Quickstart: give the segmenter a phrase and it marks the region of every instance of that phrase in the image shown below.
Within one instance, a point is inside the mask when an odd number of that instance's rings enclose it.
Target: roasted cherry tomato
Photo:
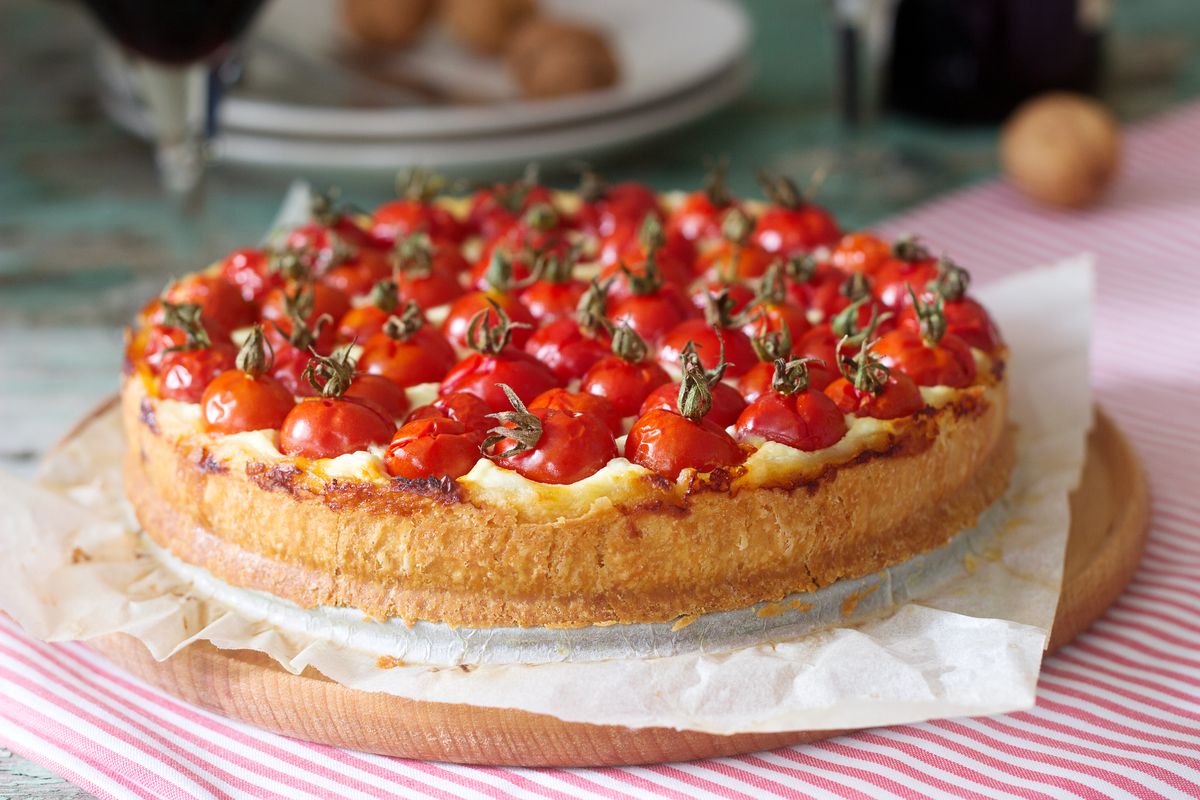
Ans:
[[[620,436],[623,432],[622,417],[610,401],[603,397],[584,392],[570,392],[562,388],[555,388],[546,391],[534,398],[528,405],[530,410],[544,408],[577,413],[586,413],[594,415],[606,425],[613,436]]]
[[[350,310],[350,303],[346,295],[339,290],[321,283],[309,284],[297,284],[287,289],[277,288],[270,291],[264,298],[261,310],[262,320],[267,323],[265,328],[269,333],[276,325],[285,338],[293,333],[297,319],[310,328],[318,325],[318,320],[326,320],[320,326],[319,349],[328,349],[333,343],[335,336],[334,324]]]
[[[334,265],[318,279],[320,283],[340,292],[347,298],[357,297],[368,293],[375,284],[391,275],[392,270],[387,255],[380,251],[363,249],[357,255],[349,257]]]
[[[831,252],[829,262],[832,266],[847,273],[860,272],[873,275],[892,258],[892,248],[887,242],[869,233],[852,233],[843,235]]]
[[[394,420],[403,419],[409,412],[410,404],[405,390],[383,375],[364,373],[358,373],[343,396],[374,406],[386,418]]]
[[[654,190],[644,184],[633,182],[624,182],[605,186],[594,173],[584,174],[584,185],[579,189],[584,202],[575,217],[575,225],[580,231],[601,239],[612,235],[620,228],[638,229],[648,215],[660,213],[659,200]]]
[[[735,424],[739,441],[751,437],[759,437],[805,451],[819,450],[832,446],[844,436],[847,430],[843,413],[829,397],[808,385],[807,367],[803,360],[787,361],[779,358],[772,366],[774,371],[772,388],[760,395],[742,413]]]
[[[608,399],[622,418],[636,415],[646,397],[657,387],[670,381],[669,373],[648,357],[648,348],[632,329],[624,325],[615,331],[612,341],[613,355],[602,358],[586,372],[581,381],[581,391]]]
[[[401,197],[378,207],[372,215],[371,234],[375,240],[385,245],[391,245],[397,240],[418,233],[426,234],[435,241],[458,244],[465,238],[466,230],[464,224],[446,208],[436,203],[433,198],[447,186],[445,179],[426,170],[414,169],[407,173],[398,187]]]
[[[728,365],[726,375],[736,378],[748,371],[758,360],[749,337],[736,328],[715,327],[706,320],[692,319],[680,323],[665,337],[658,351],[659,363],[670,365],[678,363],[682,351],[689,342],[694,343],[704,369],[712,370],[718,366],[723,352],[724,360]]]
[[[371,446],[385,444],[391,439],[396,426],[374,406],[352,398],[336,397],[313,397],[302,400],[289,412],[281,427],[278,447],[283,454],[313,459],[330,458],[367,449]]]
[[[337,323],[336,332],[337,340],[341,342],[357,341],[361,343],[382,331],[384,326],[398,305],[396,283],[389,278],[377,283],[372,289],[367,304],[354,307],[347,311]]]
[[[478,440],[471,435],[463,424],[447,417],[433,416],[419,418],[404,424],[395,434],[386,451],[385,462],[390,475],[411,480],[435,478],[457,478],[469,472],[481,457]]]
[[[474,351],[453,367],[442,380],[439,395],[463,391],[475,394],[487,402],[494,410],[501,411],[508,407],[506,396],[499,384],[507,384],[522,402],[527,402],[546,390],[560,385],[557,377],[539,360],[510,344],[513,329],[512,322],[498,305],[493,304],[490,309],[477,312],[468,325],[466,340]],[[487,323],[490,316],[496,316],[496,324]]]
[[[237,356],[235,369],[226,371],[213,378],[200,399],[204,429],[209,433],[229,434],[247,431],[279,428],[295,403],[293,395],[279,380],[266,373],[272,364],[261,326],[255,326]]]
[[[493,303],[500,308],[517,327],[513,328],[511,335],[513,343],[518,347],[523,347],[532,334],[535,322],[531,313],[517,298],[505,293],[490,291],[476,291],[464,295],[453,302],[446,317],[441,326],[442,333],[451,343],[458,347],[468,347],[467,332],[472,319],[481,311],[487,311],[485,326],[494,326],[499,320],[494,310]]]
[[[881,337],[873,348],[883,365],[893,369],[900,369],[921,386],[941,385],[960,388],[970,385],[976,377],[976,366],[969,344],[954,334],[948,333],[943,301],[939,293],[929,304],[914,295],[912,299],[914,312],[917,317],[919,330],[908,328],[894,330]]]
[[[748,404],[739,391],[724,383],[718,382],[711,385],[712,399],[712,407],[705,419],[724,429],[733,424]],[[639,416],[643,416],[653,409],[665,409],[678,413],[678,399],[680,388],[680,382],[673,382],[659,386],[649,394],[639,410]]]
[[[471,436],[477,447],[485,437],[488,430],[495,425],[494,419],[489,416],[492,412],[492,408],[478,396],[467,392],[457,392],[438,397],[432,403],[416,408],[410,413],[408,421],[430,418],[445,417],[462,424],[467,435]]]
[[[539,323],[543,324],[567,317],[574,317],[581,298],[588,289],[588,283],[573,277],[575,262],[573,255],[562,256],[552,253],[540,255],[535,264],[534,273],[535,280],[517,296]]]
[[[590,413],[579,413],[551,408],[527,409],[514,390],[502,385],[512,410],[496,414],[500,424],[485,443],[484,452],[500,466],[513,470],[531,480],[551,484],[571,484],[594,474],[618,455],[613,436],[600,418]]]
[[[259,302],[269,290],[282,285],[284,279],[282,274],[271,267],[270,258],[263,250],[250,248],[236,250],[228,256],[222,264],[221,275],[228,282],[238,288],[244,300],[253,303]]]
[[[426,310],[452,302],[464,293],[458,278],[459,273],[467,269],[466,261],[455,247],[436,244],[423,234],[414,235],[397,240],[393,252],[393,264],[396,270],[396,283],[399,297],[402,302],[414,301],[421,309]]]
[[[626,438],[624,455],[630,461],[645,467],[669,479],[676,480],[682,471],[689,468],[701,473],[710,472],[718,468],[735,466],[744,460],[744,453],[724,429],[707,419],[692,420],[674,412],[662,409],[653,409],[635,421]]]
[[[920,292],[931,282],[937,280],[944,266],[915,238],[897,239],[892,248],[892,257],[879,266],[873,277],[874,295],[888,308],[899,308],[908,301],[908,292],[910,288]]]
[[[691,241],[714,239],[720,236],[722,219],[729,209],[738,205],[725,184],[727,164],[719,161],[705,177],[705,189],[688,194],[670,213],[667,223],[668,236],[675,232]]]
[[[428,383],[440,382],[456,361],[455,351],[439,332],[425,325],[419,308],[411,300],[402,315],[388,319],[382,332],[368,339],[364,345],[357,366],[360,371],[383,376],[402,388]]]
[[[537,184],[534,176],[528,176],[506,184],[496,184],[479,190],[472,196],[467,221],[469,229],[488,241],[496,239],[519,221],[522,215],[535,205],[542,203],[552,205],[552,193],[545,187]]]
[[[330,458],[367,449],[373,445],[383,445],[390,441],[396,429],[395,421],[372,399],[344,396],[354,382],[354,365],[344,349],[333,356],[312,358],[305,376],[310,383],[320,387],[320,396],[303,400],[290,411],[280,429],[279,448],[282,453],[310,458]]]
[[[177,350],[165,353],[161,361],[159,376],[159,395],[164,398],[192,403],[199,403],[207,386],[221,373],[234,368],[237,352],[231,344],[218,343],[211,346]]]
[[[225,337],[235,329],[253,324],[255,315],[254,307],[244,299],[240,290],[224,278],[214,275],[198,273],[186,277],[167,288],[162,295],[162,301],[173,304],[195,304],[201,308],[200,316],[205,326],[215,338]],[[150,322],[162,322],[161,310],[157,310],[151,314]]]
[[[293,395],[278,379],[266,374],[253,375],[237,368],[222,373],[212,380],[204,391],[201,400],[204,428],[208,433],[230,434],[246,431],[278,429],[295,403]]]
[[[533,333],[525,345],[524,350],[546,365],[563,382],[582,377],[588,370],[610,352],[611,338],[602,328],[592,335],[584,331],[574,318],[562,318],[546,324]]]
[[[729,283],[762,277],[777,257],[749,240],[754,222],[738,208],[732,208],[725,214],[722,224],[722,240],[703,254],[697,262],[697,271],[705,280]]]
[[[806,253],[817,247],[831,245],[837,241],[840,235],[839,227],[833,217],[827,210],[805,200],[793,181],[783,176],[773,176],[762,174],[760,180],[772,205],[759,216],[751,240],[768,253],[784,255],[793,255]]]
[[[862,417],[872,417],[880,419],[892,419],[911,415],[922,409],[925,405],[915,381],[902,372],[890,372],[876,392],[857,388],[851,381],[841,376],[824,389],[824,393],[832,399],[842,412]]]

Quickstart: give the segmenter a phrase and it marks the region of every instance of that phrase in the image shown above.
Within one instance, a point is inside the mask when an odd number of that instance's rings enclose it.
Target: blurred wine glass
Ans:
[[[928,188],[934,167],[932,160],[907,151],[884,137],[880,122],[883,105],[884,74],[889,57],[898,0],[828,0],[835,44],[834,70],[837,124],[822,144],[803,150],[782,153],[770,166],[777,172],[798,176],[811,176],[810,193],[816,194],[819,202],[856,225],[900,204],[917,199]]]
[[[204,172],[209,140],[215,132],[217,107],[221,85],[218,70],[228,45],[246,31],[264,0],[81,0],[104,31],[117,42],[133,65],[153,131],[157,169],[165,192],[186,207],[196,204]]]

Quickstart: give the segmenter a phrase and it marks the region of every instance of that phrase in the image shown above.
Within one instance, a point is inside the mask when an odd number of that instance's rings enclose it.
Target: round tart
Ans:
[[[144,309],[129,331],[122,403],[127,439],[126,492],[147,535],[174,555],[235,586],[265,591],[304,606],[349,606],[372,616],[476,628],[660,622],[746,607],[876,572],[943,545],[1004,493],[1014,458],[1006,414],[1005,349],[986,311],[970,296],[966,271],[909,239],[888,243],[868,234],[843,234],[827,211],[804,201],[787,179],[766,180],[767,201],[739,201],[713,179],[704,191],[659,195],[636,183],[604,184],[591,175],[580,193],[553,192],[529,180],[487,187],[468,197],[439,196],[436,178],[417,174],[405,196],[368,214],[343,212],[327,197],[315,198],[312,221],[177,281]]]

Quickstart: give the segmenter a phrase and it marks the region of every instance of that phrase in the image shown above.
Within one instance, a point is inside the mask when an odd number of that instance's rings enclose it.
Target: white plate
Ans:
[[[590,24],[606,32],[615,49],[621,72],[620,82],[612,88],[557,99],[522,100],[500,61],[472,56],[433,25],[417,45],[392,57],[379,73],[402,74],[457,94],[483,95],[497,101],[470,105],[431,105],[389,85],[355,77],[362,74],[344,67],[337,54],[352,46],[339,17],[337,3],[308,0],[274,0],[248,41],[246,79],[228,96],[222,110],[222,126],[231,131],[306,136],[397,139],[521,130],[619,113],[692,90],[726,72],[743,59],[750,41],[750,23],[743,9],[731,0],[542,0],[542,6],[555,14]],[[353,94],[337,87],[347,75],[362,91]]]
[[[375,139],[358,140],[279,137],[226,130],[214,150],[218,160],[276,167],[381,170],[392,171],[417,164],[446,169],[484,169],[534,161],[546,164],[608,153],[702,117],[733,100],[746,85],[750,69],[741,64],[713,81],[669,101],[627,113],[552,128],[476,137],[383,140]]]

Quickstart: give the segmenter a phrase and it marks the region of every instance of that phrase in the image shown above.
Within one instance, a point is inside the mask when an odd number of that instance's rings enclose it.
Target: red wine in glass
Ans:
[[[244,33],[264,0],[82,0],[103,28],[125,47],[148,59],[161,63],[183,66],[207,59],[223,46]]]
[[[264,0],[81,0],[106,32],[124,48],[140,79],[142,99],[156,135],[156,163],[164,189],[185,207],[196,207],[208,149],[208,141],[215,130],[215,111],[221,83],[213,76],[223,48],[246,31]]]

